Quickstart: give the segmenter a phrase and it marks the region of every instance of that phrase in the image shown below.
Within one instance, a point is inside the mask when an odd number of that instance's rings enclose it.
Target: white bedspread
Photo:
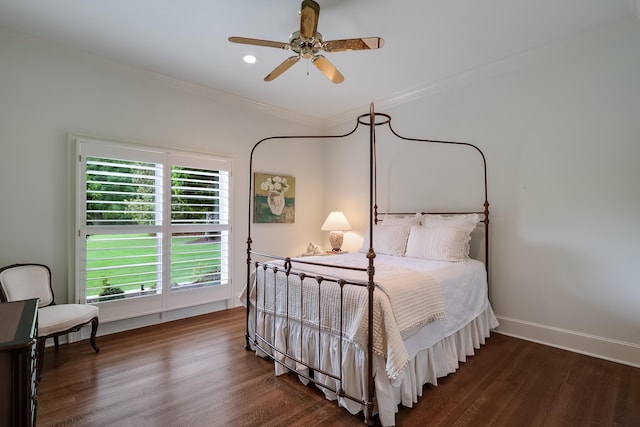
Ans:
[[[374,296],[374,318],[373,351],[386,359],[386,373],[392,380],[397,378],[405,368],[410,358],[404,341],[427,324],[444,318],[444,303],[438,283],[428,272],[412,269],[405,263],[400,266],[396,265],[398,260],[388,256],[385,260],[377,260],[375,279],[377,286]],[[258,296],[258,308],[271,315],[284,316],[287,311],[290,320],[302,320],[305,324],[319,326],[325,331],[335,334],[340,334],[340,303],[343,307],[343,336],[366,349],[368,324],[368,301],[366,288],[358,286],[345,286],[341,304],[339,287],[331,282],[323,282],[319,293],[314,276],[335,277],[366,284],[367,276],[366,272],[295,263],[291,273],[301,270],[312,277],[304,279],[304,298],[300,294],[300,278],[294,274],[289,275],[288,291],[289,305],[283,297],[285,293],[284,272],[278,273],[278,285],[274,289],[273,276],[267,273],[267,291]],[[366,267],[368,262],[363,253],[328,257],[310,257],[303,260],[335,265]],[[275,301],[271,288],[280,294],[278,302]],[[321,312],[317,313],[318,301],[322,299]],[[263,271],[259,269],[257,278],[262,279]],[[302,304],[292,304],[301,300]]]
[[[402,350],[410,362],[393,378],[389,377],[388,357],[375,353],[374,358],[375,403],[382,425],[393,427],[398,404],[411,407],[423,393],[422,385],[428,383],[436,385],[439,378],[455,371],[461,362],[483,344],[491,329],[498,325],[488,300],[485,264],[475,260],[458,263],[419,260],[414,258],[377,255],[375,261],[376,281],[384,276],[385,264],[394,264],[394,268],[406,268],[412,271],[425,273],[438,284],[444,303],[445,318],[430,322],[414,329],[408,327],[403,334],[398,331],[403,340]],[[280,348],[288,347],[290,353],[303,360],[312,362],[326,372],[341,372],[343,377],[342,383],[316,371],[315,378],[337,389],[341,386],[348,395],[363,399],[366,395],[366,368],[364,347],[354,341],[344,341],[336,334],[329,332],[318,336],[316,327],[275,318],[275,322],[268,320],[258,323],[259,331]],[[366,266],[368,261],[362,252],[328,257],[311,257],[302,259],[335,264]],[[340,396],[325,388],[321,388],[328,399],[334,400],[354,414],[363,409],[361,404]],[[293,361],[286,361],[286,367],[300,371],[305,371]],[[275,367],[277,376],[288,371],[277,363]],[[254,320],[249,323],[250,335],[253,335]],[[241,295],[241,301],[245,305],[247,295]],[[255,293],[250,300],[255,308]],[[344,356],[340,358],[340,347]]]

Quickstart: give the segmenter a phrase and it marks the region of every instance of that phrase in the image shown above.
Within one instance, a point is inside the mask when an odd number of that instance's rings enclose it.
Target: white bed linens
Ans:
[[[489,332],[497,323],[487,299],[486,272],[482,263],[474,260],[458,263],[422,260],[413,258],[377,255],[375,262],[376,270],[375,280],[389,293],[384,280],[386,275],[397,274],[397,268],[410,270],[409,276],[426,277],[438,284],[446,314],[444,319],[439,315],[424,322],[404,319],[401,324],[415,326],[404,329],[403,334],[399,325],[397,333],[402,337],[401,350],[396,342],[391,345],[391,352],[377,351],[374,356],[375,400],[382,425],[394,425],[397,405],[411,406],[422,393],[422,385],[427,382],[437,384],[437,378],[457,370],[458,361],[462,361],[483,343]],[[340,340],[336,333],[318,333],[317,327],[300,326],[297,322],[286,322],[277,315],[275,320],[267,313],[267,317],[259,321],[258,328],[264,337],[272,337],[277,348],[289,347],[289,352],[302,360],[311,362],[325,371],[342,372],[343,378],[342,386],[347,394],[361,398],[365,396],[365,346],[360,343],[359,332],[355,333],[353,341]],[[305,258],[305,260],[334,264],[366,266],[368,261],[363,253],[356,253],[330,257]],[[340,404],[355,414],[362,409],[362,405],[348,399],[339,398]],[[339,384],[332,378],[316,373],[316,379],[338,388]],[[300,370],[301,366],[281,356],[275,355],[291,368]],[[408,313],[396,310],[398,304],[390,303],[400,319]],[[328,399],[337,399],[336,394],[323,388]],[[341,367],[338,353],[339,346],[343,347],[344,356]],[[401,365],[396,361],[390,364],[390,358],[405,358]],[[276,363],[276,374],[288,371]],[[386,327],[393,323],[390,319],[383,319]],[[358,274],[361,279],[364,273],[350,272],[347,275]],[[343,277],[345,270],[340,270],[337,276]],[[304,265],[299,268],[308,270],[308,266]],[[366,335],[366,318],[364,331]]]
[[[438,283],[427,272],[409,268],[405,265],[396,266],[397,257],[387,257],[376,264],[376,273],[375,277],[377,288],[374,294],[374,318],[373,351],[385,358],[387,375],[393,379],[397,378],[405,367],[409,359],[403,340],[417,332],[421,326],[444,318],[444,304]],[[284,272],[278,273],[276,292],[280,292],[279,301],[275,302],[273,293],[274,283],[273,274],[267,274],[266,293],[258,294],[258,307],[261,312],[278,317],[288,316],[289,320],[298,321],[302,318],[305,325],[316,326],[320,323],[323,331],[336,335],[340,334],[340,289],[334,282],[322,282],[320,297],[314,276],[337,277],[365,285],[367,281],[367,272],[339,269],[323,266],[294,263],[292,273],[301,270],[311,276],[304,281],[304,297],[301,301],[299,276],[293,274],[289,275],[288,284],[289,304],[284,297],[286,285]],[[345,286],[343,302],[343,337],[358,344],[362,348],[366,348],[368,336],[368,292],[364,286]],[[337,257],[309,258],[305,259],[334,265],[366,267],[368,261],[361,253]],[[258,280],[263,280],[264,270],[258,269]],[[318,306],[322,307],[319,314]]]

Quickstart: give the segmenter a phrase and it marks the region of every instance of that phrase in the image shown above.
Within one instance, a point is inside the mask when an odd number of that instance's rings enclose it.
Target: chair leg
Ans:
[[[42,374],[44,370],[44,357],[46,338],[37,338],[37,365],[36,369],[37,373],[37,381],[40,382]]]
[[[96,317],[91,321],[92,327],[90,341],[91,346],[93,347],[96,353],[99,352],[99,348],[96,343],[96,335],[98,327],[99,321],[98,322],[98,317]]]

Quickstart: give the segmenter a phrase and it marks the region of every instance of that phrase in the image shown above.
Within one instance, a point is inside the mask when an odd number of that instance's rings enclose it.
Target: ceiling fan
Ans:
[[[235,43],[278,48],[292,51],[297,54],[286,59],[264,78],[265,81],[272,81],[282,74],[302,58],[310,59],[312,64],[318,68],[330,81],[337,84],[344,81],[344,77],[326,57],[320,54],[321,51],[328,52],[337,52],[357,50],[365,50],[381,48],[384,44],[384,40],[379,37],[358,38],[338,40],[323,41],[322,35],[317,30],[320,8],[319,4],[312,0],[302,0],[300,15],[300,30],[290,35],[289,43],[241,37],[229,37],[229,41]]]

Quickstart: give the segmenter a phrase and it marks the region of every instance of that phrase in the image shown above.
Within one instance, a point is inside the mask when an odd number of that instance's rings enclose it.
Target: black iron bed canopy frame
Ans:
[[[484,223],[484,249],[487,284],[489,277],[489,204],[488,200],[486,159],[483,152],[475,145],[464,142],[412,138],[401,136],[391,127],[391,115],[374,111],[374,104],[370,103],[370,112],[358,116],[355,127],[347,133],[338,135],[291,135],[267,137],[257,142],[251,150],[249,169],[248,216],[247,261],[246,324],[246,350],[258,348],[277,363],[289,369],[284,362],[273,356],[274,352],[308,368],[310,373],[295,371],[298,375],[321,387],[327,388],[341,397],[353,400],[364,406],[364,420],[366,424],[373,425],[373,400],[375,387],[373,376],[373,293],[375,289],[375,274],[374,225],[378,223],[381,214],[399,215],[410,215],[416,212],[379,212],[377,202],[376,149],[376,127],[386,125],[394,136],[404,141],[463,146],[473,149],[481,156],[483,168],[484,200],[482,211],[449,212],[421,212],[421,214],[441,214],[445,215],[464,214],[481,214],[483,219],[479,222]],[[257,148],[267,141],[290,139],[314,139],[329,140],[348,137],[356,132],[360,125],[369,126],[369,239],[370,245],[366,254],[368,261],[368,268],[348,267],[337,267],[341,269],[362,271],[367,273],[368,280],[366,286],[368,293],[368,345],[366,351],[366,390],[364,399],[347,395],[341,388],[335,389],[314,379],[313,372],[315,371],[341,381],[343,375],[336,375],[330,372],[326,372],[281,350],[267,340],[257,334],[257,328],[254,329],[254,337],[250,336],[250,291],[253,278],[252,272],[259,267],[272,270],[274,274],[279,271],[290,274],[293,264],[327,266],[337,268],[333,265],[307,261],[298,258],[284,257],[252,250],[252,222],[251,217],[253,198],[253,163]],[[281,267],[273,267],[266,263],[254,262],[252,256],[285,262]],[[347,285],[363,286],[363,283],[351,282],[340,279],[328,279],[338,284],[342,288]],[[319,285],[328,278],[315,277]],[[306,276],[302,273],[297,273],[303,280]],[[340,359],[342,362],[342,350],[340,350]]]

